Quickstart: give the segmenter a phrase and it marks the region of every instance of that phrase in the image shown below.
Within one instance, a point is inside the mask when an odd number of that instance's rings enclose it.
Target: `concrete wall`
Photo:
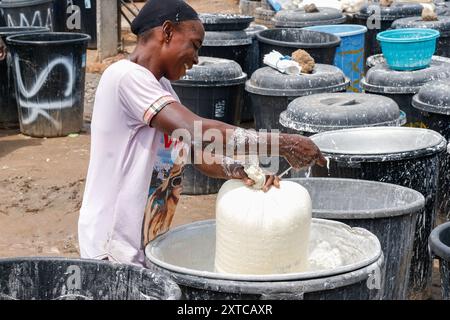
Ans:
[[[118,2],[113,0],[97,0],[97,56],[97,60],[100,61],[106,58],[116,55],[118,52],[118,48],[119,44],[118,35],[119,29],[120,27],[117,19],[119,10],[118,6]]]

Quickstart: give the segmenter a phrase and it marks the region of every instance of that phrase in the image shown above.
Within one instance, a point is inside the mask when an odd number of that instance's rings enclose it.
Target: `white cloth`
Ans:
[[[179,101],[168,80],[163,78],[159,82],[149,70],[127,60],[122,60],[110,66],[103,74],[97,89],[91,127],[91,154],[84,196],[79,219],[79,241],[82,258],[101,259],[108,258],[116,262],[142,265],[144,261],[142,242],[142,233],[144,212],[149,195],[150,183],[153,175],[155,180],[154,164],[160,160],[157,155],[169,147],[163,133],[149,126],[152,119],[168,101]]]
[[[296,61],[284,59],[283,55],[277,51],[273,50],[271,53],[267,54],[264,56],[263,63],[283,73],[293,75],[298,75],[300,74],[302,69],[301,67]]]

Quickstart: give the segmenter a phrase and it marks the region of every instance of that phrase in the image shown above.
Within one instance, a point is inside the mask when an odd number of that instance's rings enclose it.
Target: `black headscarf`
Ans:
[[[178,22],[190,20],[199,20],[197,12],[190,6],[182,0],[148,0],[147,2],[133,22],[132,21],[131,30],[134,34],[139,35],[150,29],[160,26],[166,21]]]

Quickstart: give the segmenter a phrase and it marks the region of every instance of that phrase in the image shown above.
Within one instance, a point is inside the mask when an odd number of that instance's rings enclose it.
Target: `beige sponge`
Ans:
[[[302,70],[302,73],[311,73],[314,69],[315,65],[315,61],[314,60],[305,50],[299,49],[292,53],[292,59],[297,62],[301,66]]]
[[[319,12],[318,8],[317,7],[314,3],[310,3],[312,4],[308,4],[304,6],[304,10],[306,13],[310,13]]]
[[[431,8],[425,7],[422,11],[422,20],[425,21],[438,21],[438,17],[436,13]]]
[[[380,0],[380,5],[383,7],[390,7],[393,3],[395,1],[391,0]]]

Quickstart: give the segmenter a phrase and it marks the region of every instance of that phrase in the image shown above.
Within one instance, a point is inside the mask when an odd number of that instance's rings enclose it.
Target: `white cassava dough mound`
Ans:
[[[219,191],[216,204],[216,245],[215,268],[216,272],[238,274],[251,274],[255,275],[293,273],[308,271],[308,249],[311,221],[312,206],[310,197],[306,189],[294,182],[282,181],[280,189],[272,187],[267,193],[246,186],[239,180],[228,180]]]
[[[329,242],[323,241],[316,246],[310,253],[309,258],[310,270],[313,271],[333,269],[343,266],[345,264],[342,255],[341,251],[338,249],[333,247]]]

